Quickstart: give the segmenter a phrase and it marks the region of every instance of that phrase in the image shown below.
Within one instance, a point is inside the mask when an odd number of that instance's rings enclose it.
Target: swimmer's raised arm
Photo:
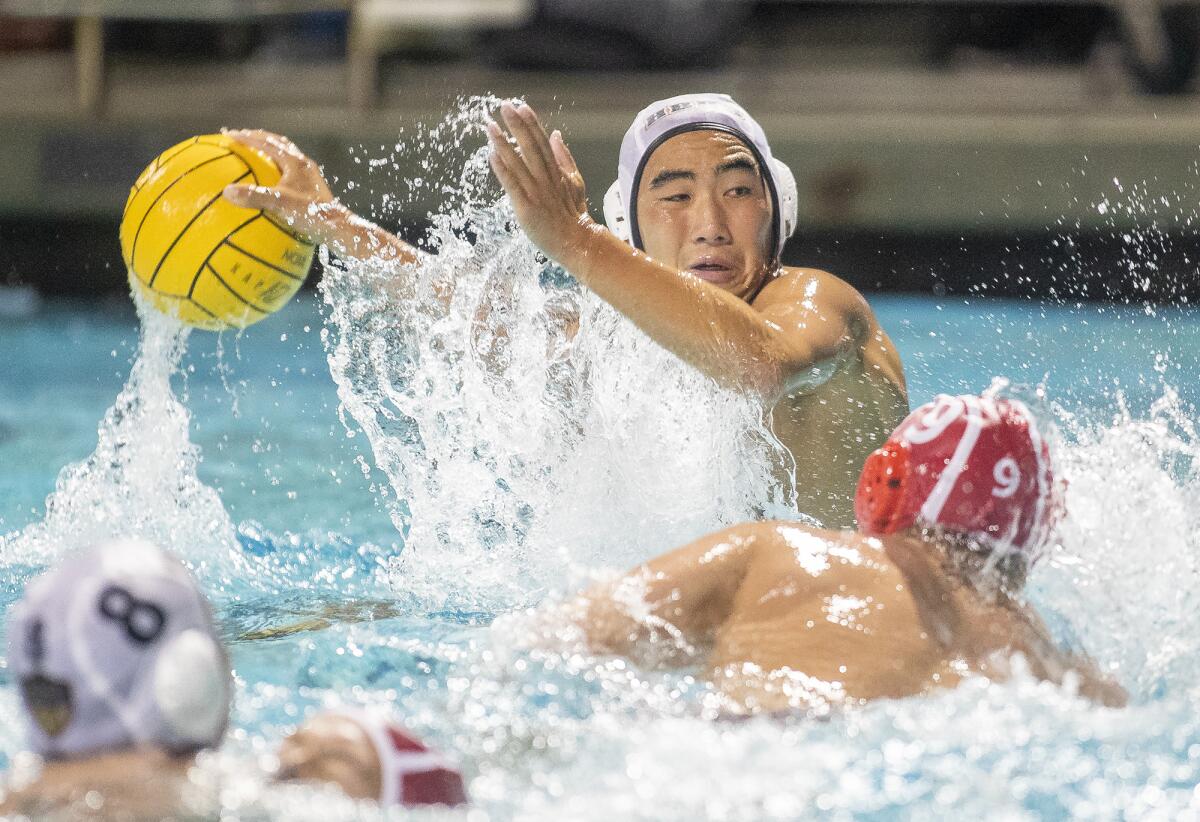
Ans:
[[[1036,677],[1062,685],[1070,678],[1074,680],[1074,686],[1080,696],[1108,707],[1121,708],[1128,704],[1129,695],[1117,680],[1103,671],[1092,658],[1082,651],[1069,651],[1059,648],[1041,617],[1035,611],[1025,611],[1022,616],[1028,631],[1023,638],[1024,642],[1020,648],[1031,671]],[[987,662],[983,669],[990,676],[995,674],[987,668],[996,666],[997,660],[993,659]],[[999,660],[1000,665],[1007,667],[1009,660]]]
[[[742,528],[714,533],[637,567],[613,581],[594,586],[580,596],[573,611],[591,650],[639,659],[694,661],[697,652],[707,647],[732,610],[734,598],[750,564],[757,539]]]
[[[878,326],[861,296],[851,288],[818,283],[803,271],[775,279],[751,302],[656,259],[628,244],[588,216],[584,182],[559,131],[548,136],[531,107],[505,104],[500,112],[517,145],[513,146],[497,123],[489,124],[493,170],[509,195],[524,231],[539,247],[660,344],[724,386],[754,392],[770,402],[794,390],[818,366],[874,344]],[[731,196],[751,197],[751,184],[761,197],[761,178],[743,181]],[[716,256],[731,244],[711,238],[706,244]],[[797,294],[793,281],[803,281],[800,290],[815,284],[810,293]],[[903,382],[898,360],[889,378]],[[749,161],[729,164],[739,170]]]
[[[384,229],[357,215],[336,199],[317,165],[286,137],[263,130],[228,130],[226,134],[266,155],[280,168],[281,178],[275,186],[231,185],[224,190],[225,199],[239,206],[262,209],[316,242],[327,245],[336,254],[362,260],[376,259],[404,264],[416,262],[422,253]]]

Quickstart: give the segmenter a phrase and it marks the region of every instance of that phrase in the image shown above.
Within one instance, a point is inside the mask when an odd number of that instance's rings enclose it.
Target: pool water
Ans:
[[[272,319],[236,335],[193,334],[188,341],[187,357],[174,383],[192,415],[191,439],[204,455],[199,476],[218,490],[234,522],[253,521],[276,533],[334,532],[351,541],[392,543],[398,539],[392,523],[379,506],[358,461],[372,459],[368,443],[339,417],[337,387],[330,377],[321,331],[325,327],[318,297],[304,294]],[[869,301],[903,358],[913,406],[937,394],[984,390],[996,374],[1027,385],[1044,384],[1050,397],[1094,422],[1106,421],[1122,406],[1142,417],[1168,386],[1179,395],[1180,409],[1194,407],[1200,396],[1196,365],[1200,358],[1200,313],[1190,309],[1093,305],[1061,306],[1019,301],[874,295]],[[127,380],[138,343],[138,321],[131,303],[114,300],[101,307],[53,301],[34,317],[0,324],[0,460],[0,530],[14,530],[37,518],[62,466],[89,456],[96,444],[96,426]]]
[[[423,536],[429,501],[458,499],[418,469],[443,443],[417,443],[404,424],[363,432],[379,419],[380,373],[365,366],[338,313],[346,305],[332,284],[325,299],[305,294],[277,316],[238,335],[147,333],[140,373],[130,381],[140,330],[131,306],[50,304],[29,318],[0,325],[0,555],[0,600],[11,604],[28,578],[76,540],[132,523],[187,558],[213,598],[238,678],[234,722],[225,746],[201,768],[226,786],[217,800],[227,816],[328,819],[369,814],[325,792],[259,787],[276,741],[313,708],[337,704],[389,704],[410,726],[462,761],[476,809],[427,815],[497,819],[1026,818],[1175,818],[1200,813],[1200,689],[1196,688],[1200,635],[1195,440],[1200,317],[1190,310],[877,296],[870,302],[904,358],[914,405],[939,392],[982,391],[996,375],[1044,389],[1043,411],[1061,424],[1072,514],[1059,547],[1034,575],[1030,592],[1062,641],[1083,646],[1130,689],[1134,703],[1124,711],[1099,709],[1022,676],[1003,686],[974,681],[948,694],[876,704],[827,721],[760,719],[731,725],[697,717],[706,686],[686,672],[645,672],[616,660],[527,646],[523,618],[508,613],[570,589],[590,572],[648,557],[739,513],[738,500],[705,507],[680,494],[679,509],[658,521],[619,494],[661,496],[672,481],[670,465],[650,471],[619,443],[597,450],[584,433],[570,440],[575,472],[600,472],[613,460],[623,472],[598,501],[559,478],[550,497],[528,477],[554,472],[542,445],[521,445],[532,474],[501,447],[507,437],[477,412],[442,432],[493,438],[496,453],[440,456],[445,471],[482,463],[526,508],[493,501],[471,540]],[[394,616],[372,622],[338,620],[323,630],[264,640],[245,637],[325,607],[383,600],[394,605]],[[22,764],[16,699],[7,680],[0,696],[0,755],[5,765]],[[463,556],[473,565],[494,562],[505,583],[462,576]],[[547,518],[578,537],[563,547],[536,535]],[[603,521],[604,507],[639,512],[631,525]],[[470,371],[460,371],[449,392],[471,397]],[[391,393],[396,409],[416,395],[409,388]],[[424,555],[417,567],[396,562],[408,552]],[[714,481],[756,488],[752,476]],[[528,386],[505,386],[510,395],[537,396]],[[448,395],[429,388],[430,403]]]

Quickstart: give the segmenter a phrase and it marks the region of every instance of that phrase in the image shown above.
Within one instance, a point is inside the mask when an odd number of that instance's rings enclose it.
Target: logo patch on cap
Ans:
[[[694,107],[696,103],[689,101],[684,101],[665,106],[647,117],[643,125],[643,129],[647,129],[660,119],[674,113]]]
[[[73,716],[71,689],[67,683],[51,679],[40,674],[22,679],[21,684],[22,697],[35,722],[50,737],[56,737],[63,732],[70,723]]]

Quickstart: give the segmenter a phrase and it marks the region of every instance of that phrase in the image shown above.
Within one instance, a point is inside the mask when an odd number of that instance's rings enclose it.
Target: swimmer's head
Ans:
[[[655,102],[638,114],[622,141],[618,178],[604,199],[606,225],[616,234],[661,262],[679,268],[741,297],[749,299],[778,264],[784,243],[794,230],[797,216],[796,182],[787,166],[773,157],[761,126],[726,94],[690,94]]]
[[[75,758],[141,745],[155,746],[179,755],[218,744],[228,720],[231,681],[227,657],[214,630],[209,606],[186,569],[164,551],[144,541],[129,539],[110,542],[72,557],[28,584],[23,599],[12,608],[8,626],[8,670],[21,695],[28,722],[30,746],[47,758]]]
[[[939,395],[935,400],[915,410],[898,427],[885,444],[867,459],[857,489],[856,510],[860,531],[869,535],[887,535],[915,527],[931,528],[997,552],[996,557],[1019,556],[1024,567],[1035,561],[1052,535],[1062,511],[1062,489],[1053,472],[1049,451],[1027,406],[1013,399],[987,397]]]
[[[354,711],[321,713],[280,743],[278,780],[328,782],[338,785],[350,798],[374,800],[383,805],[407,806],[434,805],[461,805],[467,802],[461,775],[443,756],[429,749],[399,726],[370,714]]]

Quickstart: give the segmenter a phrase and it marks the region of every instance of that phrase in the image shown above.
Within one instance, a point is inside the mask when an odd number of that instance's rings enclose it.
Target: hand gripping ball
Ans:
[[[277,166],[262,154],[222,134],[196,136],[164,151],[139,175],[128,197],[120,228],[120,242],[131,285],[153,307],[190,325],[211,330],[247,327],[282,307],[298,291],[311,266],[315,246],[264,211],[236,206],[220,196],[228,183],[275,185],[281,177]]]

